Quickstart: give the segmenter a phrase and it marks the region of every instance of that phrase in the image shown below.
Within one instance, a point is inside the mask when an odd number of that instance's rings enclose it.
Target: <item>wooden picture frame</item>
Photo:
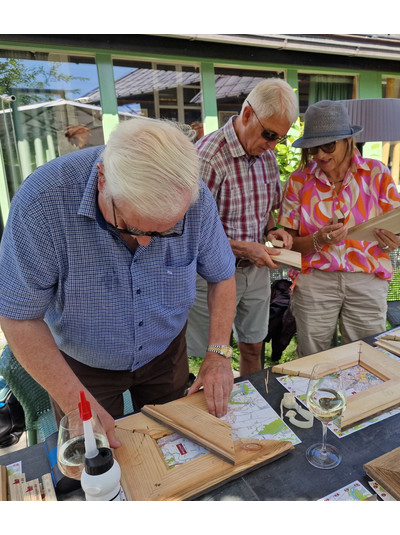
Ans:
[[[359,365],[384,381],[379,384],[347,398],[346,409],[341,417],[341,428],[345,429],[385,411],[395,407],[400,404],[400,362],[393,359],[387,355],[362,341],[358,341],[292,361],[274,366],[271,371],[280,374],[310,377],[315,364],[326,361],[333,361],[343,369]]]
[[[376,229],[384,229],[396,234],[400,233],[400,206],[385,213],[370,219],[362,223],[349,228],[347,238],[362,241],[377,241],[373,231]]]
[[[213,453],[208,453],[170,469],[167,464],[156,441],[172,433],[171,427],[181,430],[182,421],[175,423],[174,412],[181,413],[184,408],[186,422],[193,433],[199,418],[199,410],[203,411],[198,435],[193,437],[196,442],[206,447],[209,441],[216,441],[215,432],[216,428],[229,425],[208,413],[203,391],[163,405],[163,411],[157,410],[157,421],[141,413],[134,414],[116,422],[116,433],[122,445],[113,452],[121,468],[121,483],[128,501],[184,500],[198,496],[206,491],[217,487],[250,471],[275,460],[284,455],[294,448],[291,442],[273,440],[241,439],[233,442],[234,450],[234,465]],[[166,406],[171,406],[167,416],[169,428],[159,421]],[[221,428],[221,439],[225,434],[225,430]],[[225,449],[230,450],[229,439],[227,444]],[[146,406],[153,409],[159,406]]]

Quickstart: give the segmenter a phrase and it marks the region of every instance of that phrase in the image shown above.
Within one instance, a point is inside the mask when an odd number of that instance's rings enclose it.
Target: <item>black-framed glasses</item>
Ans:
[[[263,126],[250,102],[246,99],[246,101],[252,110],[256,118],[261,126],[263,130],[261,134],[262,137],[268,142],[275,142],[282,143],[286,140],[288,136],[287,135],[281,136],[280,136],[275,132],[271,130],[267,129]]]
[[[165,231],[159,232],[153,231],[149,232],[145,232],[135,228],[123,229],[119,228],[117,224],[115,206],[112,198],[113,215],[114,219],[114,225],[108,223],[111,227],[119,233],[129,235],[135,237],[177,237],[182,236],[184,231],[186,218],[186,212],[184,217],[171,228]]]
[[[310,155],[316,155],[320,149],[325,153],[329,154],[333,153],[336,149],[336,141],[331,142],[314,147],[312,147],[307,149]]]

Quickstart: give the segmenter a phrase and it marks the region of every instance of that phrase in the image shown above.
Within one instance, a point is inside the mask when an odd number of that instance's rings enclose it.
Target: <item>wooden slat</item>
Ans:
[[[377,358],[377,350],[369,346],[367,347],[363,347],[360,358],[360,364],[366,369],[378,377],[385,380],[393,379],[400,376],[400,361],[395,360],[385,355],[385,358]]]
[[[172,402],[161,405],[146,405],[141,409],[144,414],[153,418],[172,430],[177,432],[219,456],[224,460],[233,464],[235,463],[235,451],[233,443],[231,426],[226,422],[219,419],[205,411],[193,405],[189,405],[185,403],[186,397]]]
[[[387,381],[356,394],[347,398],[347,406],[341,418],[341,428],[345,429],[397,406],[400,404],[400,379]]]
[[[379,339],[374,342],[374,344],[386,350],[397,356],[400,356],[400,342],[395,341],[391,340],[385,340]]]
[[[294,251],[281,248],[283,249],[279,249],[280,253],[279,256],[272,256],[273,260],[275,263],[287,265],[295,268],[301,270],[302,260],[301,253]]]
[[[121,483],[128,500],[139,501],[144,500],[148,500],[158,482],[168,473],[168,467],[156,442],[150,436],[137,432],[132,433],[126,430],[116,428],[116,434],[122,445],[113,452],[120,466],[123,476]]]
[[[274,262],[281,264],[287,265],[295,268],[301,270],[301,264],[302,258],[301,253],[291,250],[282,248],[284,244],[282,240],[272,239],[271,244],[272,246],[280,251],[280,255],[274,256],[273,257]],[[268,245],[268,242],[265,243]]]
[[[364,241],[376,241],[376,238],[373,232],[374,229],[386,229],[396,234],[400,233],[400,206],[386,213],[368,220],[358,225],[349,228],[347,238]]]
[[[379,457],[365,464],[364,469],[369,476],[375,480],[397,500],[400,500],[400,446],[390,452]]]
[[[0,465],[0,501],[7,501],[7,479],[8,479],[6,466]]]
[[[343,369],[359,364],[360,355],[364,342],[353,342],[353,343],[310,355],[302,358],[276,365],[271,370],[273,373],[277,373],[305,377],[310,377],[314,366],[316,364],[328,361],[332,361]]]

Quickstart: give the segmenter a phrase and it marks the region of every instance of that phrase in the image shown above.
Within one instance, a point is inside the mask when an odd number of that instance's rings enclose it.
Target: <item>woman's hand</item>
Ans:
[[[348,231],[347,227],[346,227],[341,223],[332,224],[332,219],[318,231],[317,230],[316,237],[317,241],[320,246],[327,245],[334,245],[342,241],[346,238]]]
[[[387,230],[383,229],[378,229],[373,231],[378,241],[378,245],[383,251],[388,253],[393,251],[397,249],[400,245],[400,237],[393,233]]]

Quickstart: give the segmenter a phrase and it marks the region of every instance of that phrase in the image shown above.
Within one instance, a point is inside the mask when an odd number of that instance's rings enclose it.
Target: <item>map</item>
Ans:
[[[231,424],[233,441],[243,438],[269,439],[287,441],[295,445],[302,442],[284,422],[255,388],[249,380],[234,384],[228,405],[228,413],[220,419]],[[171,467],[192,460],[201,455],[209,453],[207,450],[176,433],[174,433],[157,441],[167,464]]]
[[[359,481],[354,481],[348,485],[322,498],[317,501],[360,501],[364,500],[373,496],[370,491],[363,486]]]

